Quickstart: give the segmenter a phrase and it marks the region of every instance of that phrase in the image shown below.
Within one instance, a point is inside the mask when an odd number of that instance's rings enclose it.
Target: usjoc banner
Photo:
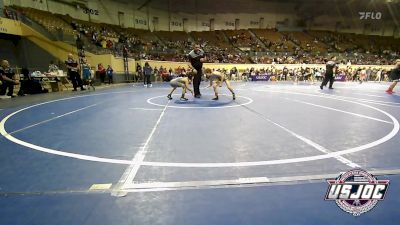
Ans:
[[[254,81],[268,81],[270,79],[271,75],[269,74],[259,74],[261,75],[257,75],[251,76],[251,80]]]

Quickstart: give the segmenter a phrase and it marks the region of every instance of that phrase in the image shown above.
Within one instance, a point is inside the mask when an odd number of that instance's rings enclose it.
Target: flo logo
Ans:
[[[360,20],[366,20],[370,19],[375,20],[380,20],[382,17],[382,13],[380,12],[359,12],[360,18]]]
[[[325,200],[331,200],[336,201],[336,204],[343,210],[355,216],[358,216],[374,208],[379,201],[384,200],[389,184],[389,180],[378,180],[372,175],[366,171],[361,169],[354,169],[340,175],[334,180],[327,180],[329,185]]]

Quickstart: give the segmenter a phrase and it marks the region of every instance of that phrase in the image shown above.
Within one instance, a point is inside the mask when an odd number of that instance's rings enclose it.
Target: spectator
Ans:
[[[142,68],[140,64],[138,63],[137,62],[136,69],[137,75],[137,79],[141,79],[142,77],[142,72],[143,74],[142,69]]]
[[[76,37],[76,43],[77,49],[81,50],[84,49],[84,43],[82,39],[80,34],[77,34]]]
[[[171,67],[170,67],[168,71],[169,72],[169,76],[171,76],[172,78],[173,73],[172,75],[173,71]]]
[[[4,97],[2,96],[6,95],[6,91],[8,97],[5,98],[8,98],[15,97],[13,93],[14,89],[14,85],[18,85],[19,83],[19,81],[18,80],[14,80],[14,76],[15,74],[10,68],[9,63],[7,60],[3,60],[1,61],[0,74],[0,79],[1,83],[0,90],[0,95],[3,99]],[[8,88],[8,93],[7,91]]]
[[[81,65],[82,70],[83,80],[84,85],[90,86],[94,89],[91,78],[92,72],[91,74],[90,64],[88,64],[86,57],[85,59],[84,57],[83,62]]]
[[[84,90],[87,90],[83,88],[83,85],[81,77],[78,71],[78,62],[73,59],[73,55],[70,53],[68,54],[68,58],[65,62],[66,66],[68,70],[68,75],[71,81],[72,81],[73,87],[74,88],[73,91],[77,91],[77,87],[80,86],[82,92]]]
[[[230,77],[232,80],[236,80],[239,79],[239,72],[236,67],[233,67],[231,71],[230,72]]]
[[[151,80],[152,69],[148,62],[146,62],[144,68],[143,67],[144,79],[144,86],[147,87],[152,87]]]
[[[106,71],[108,79],[108,84],[114,83],[113,82],[113,70],[111,66],[109,64]]]
[[[155,77],[155,82],[160,81],[161,81],[161,76],[158,69],[156,68],[158,67],[155,67],[153,73]]]
[[[105,82],[106,71],[103,65],[101,64],[103,63],[100,63],[98,64],[97,73],[99,76],[102,84],[106,83]]]

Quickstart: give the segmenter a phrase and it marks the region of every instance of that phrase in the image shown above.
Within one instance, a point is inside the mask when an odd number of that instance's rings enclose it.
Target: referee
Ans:
[[[188,54],[188,57],[193,68],[194,67],[195,68],[197,72],[194,76],[193,80],[193,84],[194,94],[195,98],[199,98],[201,97],[200,88],[199,89],[200,86],[202,74],[202,69],[203,63],[205,60],[205,58],[204,51],[201,49],[199,44],[195,44],[197,45],[194,45],[194,49]]]
[[[337,66],[335,60],[336,62],[336,58],[337,57],[333,56],[330,61],[329,60],[326,64],[326,69],[325,76],[322,83],[320,87],[321,90],[323,90],[323,87],[327,85],[327,84],[329,80],[329,89],[333,89],[333,87],[332,86],[335,78],[334,73],[336,72]]]

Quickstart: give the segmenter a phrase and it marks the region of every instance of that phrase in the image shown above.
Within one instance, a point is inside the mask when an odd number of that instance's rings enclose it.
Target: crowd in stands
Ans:
[[[352,64],[377,65],[391,64],[400,54],[400,42],[392,37],[382,37],[378,38],[365,35],[336,33],[327,31],[287,32],[280,32],[275,29],[264,29],[206,32],[195,32],[187,33],[180,31],[170,32],[160,31],[154,32],[129,28],[123,28],[119,26],[107,24],[102,24],[74,19],[67,15],[60,15],[29,8],[15,7],[5,10],[5,15],[10,18],[19,19],[14,10],[19,12],[42,25],[50,31],[56,31],[81,35],[83,45],[91,51],[102,53],[107,52],[122,57],[122,50],[125,46],[128,50],[128,56],[137,59],[169,61],[186,61],[185,55],[193,43],[200,43],[206,52],[206,62],[221,63],[264,63],[289,64],[304,63],[308,64],[323,63],[325,58],[329,58],[330,54],[337,54],[340,60],[347,63],[349,60]]]
[[[268,76],[270,81],[278,81],[309,82],[313,83],[322,80],[325,74],[325,67],[309,67],[305,64],[290,68],[284,67],[279,69],[273,65],[256,69],[254,67],[241,70],[239,70],[235,67],[229,68],[222,68],[217,70],[225,74],[229,80],[256,81],[258,76]],[[337,80],[344,81],[359,82],[361,83],[370,81],[375,82],[390,81],[389,72],[381,68],[375,67],[355,67],[345,66],[338,70],[335,75]],[[154,76],[155,81],[169,81],[177,77],[186,76],[192,72],[192,67],[187,67],[167,68],[162,66],[159,68],[152,68],[152,76]],[[143,70],[138,63],[137,68],[138,73],[136,79],[139,80],[143,79]],[[205,75],[202,80],[206,80]]]
[[[185,40],[183,41],[179,40],[177,41],[165,41],[165,45],[170,49],[177,49],[181,50],[185,49],[189,49],[191,48],[193,43],[191,43],[193,42],[189,40]]]
[[[114,41],[118,38],[118,35],[114,32],[110,30],[105,26],[98,27],[90,26],[89,24],[85,24],[74,21],[72,21],[71,24],[72,28],[76,31],[85,36],[95,45],[105,49],[112,49],[114,45]]]
[[[256,37],[251,36],[248,32],[243,31],[243,32],[229,36],[229,39],[231,43],[235,46],[243,49],[247,49],[248,51],[259,52],[264,52],[266,51],[266,47],[259,41],[258,41]]]
[[[325,68],[311,68],[303,65],[298,67],[292,68],[289,69],[285,67],[282,69],[277,69],[273,66],[268,68],[263,68],[258,70],[253,68],[249,68],[245,70],[242,74],[242,78],[245,77],[251,81],[253,76],[264,75],[266,74],[270,76],[272,81],[276,80],[280,81],[284,80],[285,81],[291,80],[296,82],[301,81],[309,81],[313,82],[317,80],[321,81],[325,73]],[[349,67],[345,67],[347,68],[338,69],[336,76],[336,78],[342,81],[364,82],[371,81],[386,81],[390,80],[388,76],[388,71],[381,68],[369,67],[357,67],[353,68]]]
[[[287,55],[277,55],[271,54],[273,55],[265,55],[258,57],[259,56],[252,57],[253,61],[260,64],[321,64],[325,63],[325,61],[324,57],[320,56],[311,56],[307,54]]]
[[[69,77],[74,77],[72,73],[75,73],[75,81],[72,79],[73,86],[76,91],[78,86],[83,90],[93,86],[93,79],[100,79],[100,84],[109,84],[113,83],[113,68],[109,65],[106,67],[100,63],[96,67],[89,65],[84,57],[79,68],[77,61],[70,54],[65,62],[50,62],[48,71],[38,74],[26,72],[22,69],[20,73],[24,75],[23,78],[18,79],[6,60],[1,61],[0,73],[3,75],[0,80],[2,83],[0,97],[15,97],[13,90],[15,85],[20,85],[18,95],[22,96],[26,94],[45,93],[46,89],[33,79],[29,79],[37,76],[42,80],[42,75],[59,82],[59,69],[65,68]],[[263,77],[267,76],[269,81],[276,82],[284,81],[299,82],[308,82],[312,83],[321,81],[325,74],[325,67],[312,67],[307,64],[298,64],[289,68],[280,66],[274,62],[267,66],[260,68],[249,67],[245,69],[239,70],[235,67],[227,68],[221,68],[217,70],[227,75],[227,79],[232,80],[253,81],[257,81],[259,76]],[[390,71],[377,66],[353,66],[339,62],[340,67],[335,74],[336,79],[341,81],[360,82],[372,82],[391,81],[389,75]],[[135,77],[135,81],[143,80],[147,80],[146,86],[151,87],[151,80],[168,82],[174,78],[187,75],[194,72],[191,66],[180,66],[176,68],[166,67],[152,68],[148,62],[144,68],[137,64]],[[82,79],[75,72],[82,69]],[[206,76],[202,78],[206,81]]]

